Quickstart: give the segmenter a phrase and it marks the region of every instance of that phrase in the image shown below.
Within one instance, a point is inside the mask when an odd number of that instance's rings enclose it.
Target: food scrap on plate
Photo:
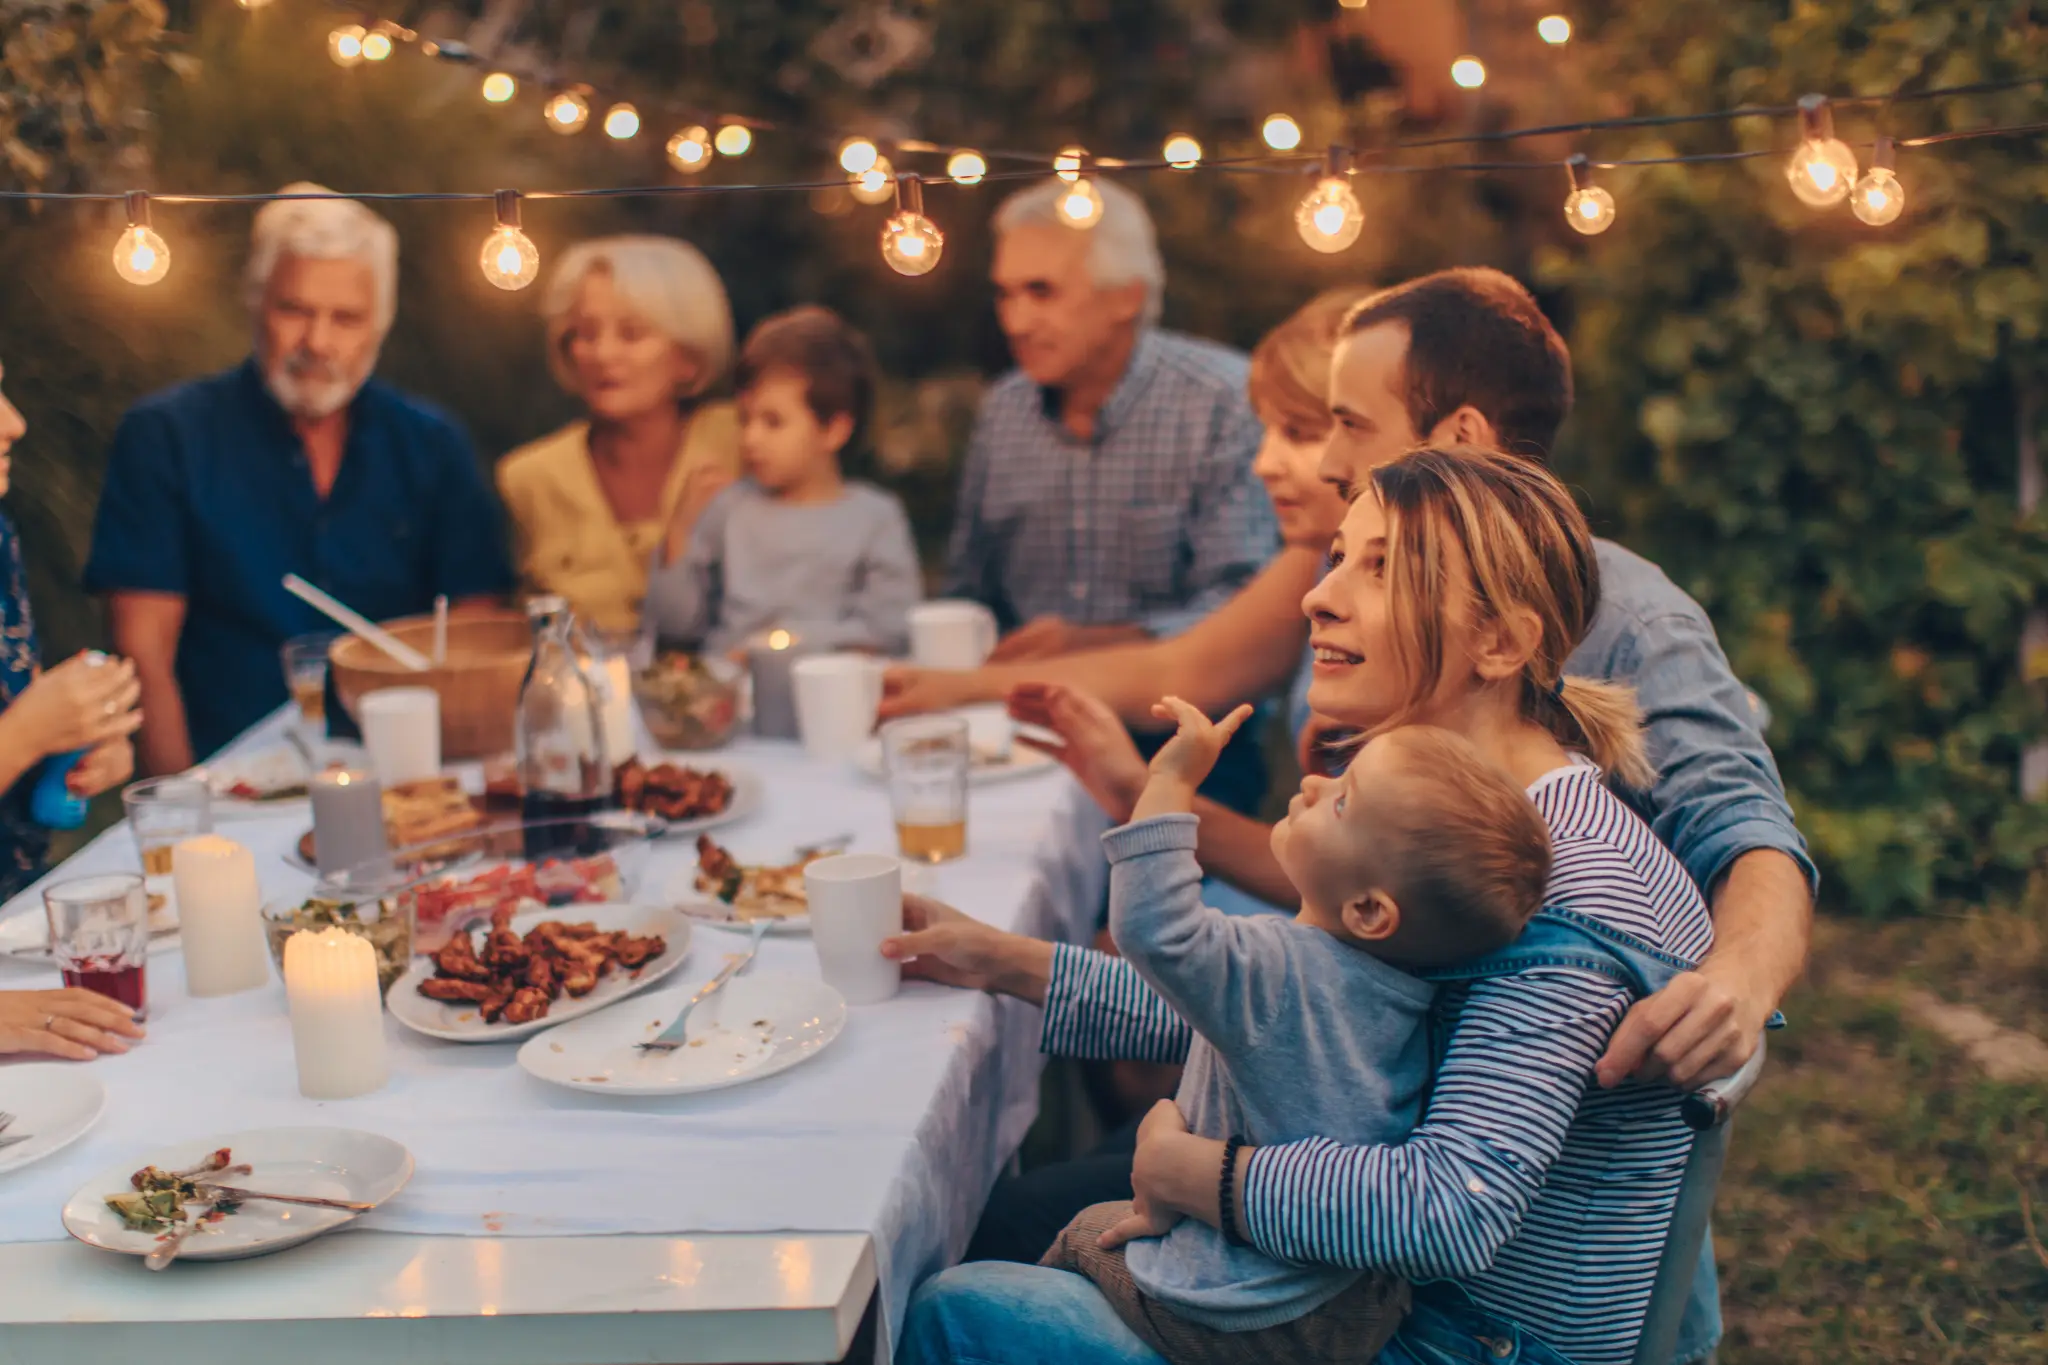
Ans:
[[[777,865],[751,865],[739,863],[729,851],[706,835],[700,835],[695,843],[699,857],[695,888],[731,907],[734,918],[743,921],[792,918],[809,912],[803,874],[805,868],[824,854],[814,854],[792,863]]]

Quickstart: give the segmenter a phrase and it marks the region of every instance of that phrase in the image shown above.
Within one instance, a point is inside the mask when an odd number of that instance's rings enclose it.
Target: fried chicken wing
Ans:
[[[507,926],[491,930],[480,958],[489,967],[502,973],[513,974],[523,970],[531,953],[522,938]]]
[[[547,954],[532,954],[525,965],[523,981],[526,986],[545,991],[552,997],[557,989],[557,967],[554,959]]]
[[[492,983],[491,994],[481,1003],[480,1014],[486,1023],[497,1023],[518,989],[516,983],[500,977]]]
[[[446,977],[475,982],[488,981],[492,974],[490,968],[477,958],[472,940],[468,934],[456,934],[434,956],[437,968]]]
[[[494,982],[447,978],[432,978],[419,983],[419,993],[428,998],[450,1003],[481,1003],[488,999],[495,989]]]
[[[502,1012],[505,1023],[514,1025],[528,1023],[547,1017],[551,1003],[549,993],[543,989],[531,986],[519,988],[512,996]]]
[[[616,948],[617,960],[620,966],[627,969],[636,969],[667,951],[665,939],[657,934],[644,937],[621,936]]]

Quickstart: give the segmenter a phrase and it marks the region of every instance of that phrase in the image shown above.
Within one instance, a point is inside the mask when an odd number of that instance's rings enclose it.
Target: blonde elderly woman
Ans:
[[[287,699],[279,655],[282,642],[326,623],[281,586],[285,574],[299,574],[374,620],[425,612],[442,593],[460,605],[501,597],[512,586],[499,517],[465,431],[449,415],[371,376],[395,313],[398,243],[392,225],[356,202],[333,198],[292,198],[268,203],[255,217],[245,291],[254,331],[252,357],[225,373],[196,379],[142,400],[123,418],[112,446],[85,582],[107,596],[114,646],[134,662],[143,690],[140,766],[154,773],[179,771],[227,742]],[[284,194],[327,195],[320,186],[296,183]]]
[[[583,617],[609,632],[637,631],[652,555],[672,519],[697,514],[738,472],[738,424],[732,404],[702,397],[725,378],[733,356],[733,324],[723,284],[703,254],[679,240],[657,236],[618,236],[581,243],[565,254],[544,298],[551,369],[562,386],[581,401],[588,416],[507,455],[498,465],[497,484],[517,532],[521,575],[530,589],[564,596]]]

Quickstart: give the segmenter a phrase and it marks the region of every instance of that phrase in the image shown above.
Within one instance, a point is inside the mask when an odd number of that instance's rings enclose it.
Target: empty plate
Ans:
[[[103,1082],[74,1062],[0,1067],[0,1111],[16,1116],[0,1137],[29,1139],[0,1146],[0,1174],[19,1169],[66,1148],[90,1130],[100,1118],[107,1100]]]

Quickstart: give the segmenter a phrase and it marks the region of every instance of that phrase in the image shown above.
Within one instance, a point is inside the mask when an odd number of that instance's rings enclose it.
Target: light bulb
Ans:
[[[504,72],[493,72],[484,78],[481,88],[482,97],[489,103],[507,103],[517,94],[517,82],[513,76]]]
[[[722,126],[718,129],[715,139],[716,151],[731,158],[745,155],[752,145],[753,137],[751,130],[746,125],[734,123]]]
[[[629,140],[639,132],[640,118],[636,109],[631,103],[619,103],[611,107],[604,120],[603,131],[614,140]]]
[[[1873,165],[1855,184],[1851,197],[1852,210],[1858,219],[1871,226],[1883,226],[1894,222],[1902,213],[1905,201],[1903,189],[1894,172],[1886,167]]]
[[[1283,113],[1276,113],[1267,117],[1262,126],[1262,137],[1269,148],[1281,151],[1293,150],[1300,145],[1302,138],[1301,128],[1291,117]]]
[[[1327,175],[1300,201],[1295,214],[1297,228],[1304,242],[1319,252],[1334,253],[1351,246],[1361,233],[1364,217],[1362,208],[1354,192],[1345,179],[1335,175]]]
[[[852,178],[851,194],[859,203],[877,205],[890,201],[895,196],[893,167],[888,158],[879,156],[872,165]]]
[[[1857,178],[1857,164],[1854,154],[1847,145],[1832,137],[1806,139],[1787,164],[1787,177],[1795,195],[1804,203],[1814,207],[1829,207],[1839,203],[1849,196]]]
[[[1104,200],[1091,179],[1077,178],[1060,196],[1055,207],[1062,222],[1076,229],[1090,229],[1099,222],[1104,212]]]
[[[1574,189],[1565,202],[1564,211],[1568,222],[1573,229],[1584,235],[1596,235],[1604,232],[1613,224],[1616,211],[1615,201],[1608,191],[1598,186],[1587,186]]]
[[[567,90],[558,93],[551,98],[544,107],[544,116],[549,127],[559,133],[567,135],[579,132],[587,123],[589,116],[589,103],[580,91]]]
[[[1177,169],[1191,169],[1200,163],[1203,153],[1201,145],[1194,137],[1184,134],[1174,134],[1166,139],[1162,151],[1163,159]]]
[[[331,58],[338,65],[351,68],[363,59],[363,43],[366,33],[362,26],[352,24],[339,27],[330,32],[328,39],[328,50]]]
[[[852,138],[843,143],[839,151],[839,165],[850,175],[857,176],[875,166],[880,157],[879,151],[873,142],[864,138]]]
[[[928,273],[937,266],[945,240],[936,225],[920,213],[905,210],[894,214],[885,224],[881,234],[882,253],[886,263],[901,275],[918,276]]]
[[[170,253],[164,239],[145,224],[131,224],[118,238],[112,254],[114,268],[119,276],[131,284],[150,285],[162,280],[170,267]]]
[[[1487,78],[1486,68],[1476,57],[1466,56],[1459,58],[1452,63],[1450,75],[1454,83],[1463,89],[1477,89],[1483,86]]]
[[[1074,182],[1079,180],[1082,162],[1086,154],[1085,149],[1074,144],[1062,149],[1056,156],[1053,163],[1056,175],[1063,180]]]
[[[689,175],[703,170],[709,163],[712,155],[708,131],[700,126],[691,126],[678,131],[667,143],[666,152],[670,164],[676,169]]]
[[[946,165],[947,174],[957,185],[968,186],[980,183],[987,173],[987,163],[979,153],[971,150],[959,150],[950,156]]]
[[[383,31],[373,31],[366,34],[360,41],[360,53],[365,60],[376,62],[384,61],[391,55],[393,48],[392,39]]]
[[[1367,8],[1368,4],[1368,0],[1339,0],[1339,3],[1342,8],[1360,10]]]
[[[267,6],[271,0],[238,0],[239,6],[247,10],[253,10]]]
[[[539,253],[533,243],[518,227],[501,223],[487,236],[480,253],[480,265],[486,279],[497,288],[509,291],[519,290],[533,283],[539,272]]]
[[[1537,32],[1542,41],[1551,45],[1562,45],[1568,43],[1572,35],[1573,29],[1569,19],[1564,16],[1552,14],[1541,18],[1537,24]]]

